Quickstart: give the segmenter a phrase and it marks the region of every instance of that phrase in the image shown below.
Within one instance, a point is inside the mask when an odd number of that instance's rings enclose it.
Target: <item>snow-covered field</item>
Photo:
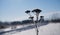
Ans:
[[[49,23],[49,24],[42,26],[40,26],[38,30],[39,30],[39,35],[60,35],[60,23]],[[33,29],[30,29],[19,32],[17,31],[15,32],[16,31],[12,31],[14,32],[16,33],[9,32],[11,33],[5,33],[2,35],[36,35],[36,31],[34,27]]]

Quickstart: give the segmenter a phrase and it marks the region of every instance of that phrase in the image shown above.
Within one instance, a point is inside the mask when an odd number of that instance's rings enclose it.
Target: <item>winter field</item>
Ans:
[[[25,25],[25,26],[17,26],[17,29],[13,29],[12,31],[10,26],[10,28],[2,29],[0,30],[0,35],[36,35],[36,30],[35,30],[35,26],[33,24],[29,26],[29,25]],[[38,23],[39,28],[38,29],[39,30],[39,35],[60,35],[60,23],[48,23],[47,25],[40,26]],[[7,32],[2,32],[2,31],[7,31]],[[1,32],[2,32],[2,33]]]

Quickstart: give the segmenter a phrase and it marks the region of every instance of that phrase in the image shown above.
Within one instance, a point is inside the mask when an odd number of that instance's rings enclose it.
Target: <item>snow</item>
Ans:
[[[57,24],[51,23],[45,26],[43,26],[39,28],[39,33],[40,31],[39,35],[60,35],[60,23],[55,23]]]
[[[39,32],[39,35],[60,35],[60,23],[50,23],[47,25],[41,26],[38,28]],[[2,34],[5,35],[36,35],[36,31],[34,27],[33,29],[25,30],[20,32],[16,31],[18,32],[12,31],[15,33],[11,33],[13,32]]]
[[[9,33],[3,34],[6,35],[35,35],[34,32],[35,34],[35,30],[34,29],[30,29],[30,30],[23,31],[21,32]]]

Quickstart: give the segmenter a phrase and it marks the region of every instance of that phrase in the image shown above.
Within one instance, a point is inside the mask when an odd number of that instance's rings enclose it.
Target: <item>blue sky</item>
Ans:
[[[60,0],[0,0],[0,21],[18,21],[16,20],[20,21],[28,18],[28,15],[26,14],[25,13],[26,10],[31,10],[32,12],[32,10],[37,8],[42,10],[41,15],[44,15],[46,18],[46,16],[49,17],[46,15],[49,15],[51,11],[51,13],[58,12],[60,12]]]

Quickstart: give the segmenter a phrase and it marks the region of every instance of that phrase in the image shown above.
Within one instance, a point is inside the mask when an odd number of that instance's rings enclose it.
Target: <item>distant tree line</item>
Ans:
[[[32,20],[25,20],[21,21],[17,21],[9,22],[4,22],[0,21],[0,29],[6,28],[10,26],[19,25],[25,25],[30,24],[34,24],[34,21]],[[42,20],[40,19],[38,22],[40,22]],[[36,24],[36,21],[35,22]]]
[[[60,22],[60,13],[56,13],[52,14],[52,15],[51,19],[52,17],[51,22]]]
[[[59,22],[60,24],[60,19],[52,19],[51,22],[56,22],[54,23]]]
[[[3,28],[5,28],[9,26],[9,23],[7,22],[1,22],[0,20],[0,29]]]
[[[10,27],[8,26],[15,25],[21,25],[30,24],[34,22],[31,20],[24,20],[22,21],[18,21],[8,22],[4,22],[0,21],[0,29]]]

